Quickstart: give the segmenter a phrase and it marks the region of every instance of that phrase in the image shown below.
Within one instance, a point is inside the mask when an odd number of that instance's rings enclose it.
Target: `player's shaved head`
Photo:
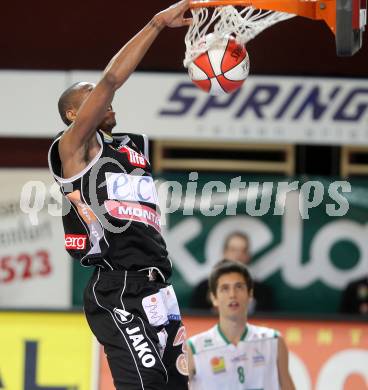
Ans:
[[[59,113],[64,123],[69,126],[72,122],[68,119],[66,114],[68,110],[73,109],[78,109],[82,102],[82,98],[85,92],[89,92],[96,86],[92,83],[86,82],[77,82],[64,91],[60,97],[58,103],[58,107]]]

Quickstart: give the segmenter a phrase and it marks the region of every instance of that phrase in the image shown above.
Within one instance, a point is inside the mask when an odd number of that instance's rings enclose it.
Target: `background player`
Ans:
[[[223,260],[214,267],[209,279],[212,303],[219,311],[219,323],[209,330],[191,337],[188,341],[189,371],[192,390],[206,389],[237,390],[235,389],[295,390],[288,368],[288,350],[284,341],[277,331],[268,328],[252,325],[247,322],[247,308],[252,297],[253,281],[247,269],[242,263]]]
[[[97,338],[104,346],[116,389],[186,389],[188,384],[186,358],[184,352],[185,335],[174,291],[166,281],[171,274],[171,264],[168,258],[165,243],[161,236],[156,194],[148,158],[147,142],[143,136],[122,134],[113,136],[111,132],[116,124],[111,104],[115,92],[127,80],[162,29],[167,26],[178,27],[190,24],[190,19],[185,19],[184,14],[188,8],[188,0],[183,0],[158,14],[112,58],[96,86],[90,83],[77,83],[64,92],[59,101],[59,109],[62,119],[69,127],[51,146],[49,156],[50,167],[64,195],[65,204],[70,206],[70,211],[62,217],[66,236],[65,244],[70,254],[81,261],[83,266],[96,266],[96,270],[85,291],[84,298],[84,308],[89,325]]]
[[[228,235],[225,239],[221,258],[242,263],[242,264],[247,265],[251,263],[252,259],[250,247],[250,239],[245,233],[238,231],[234,231]],[[253,281],[253,297],[251,303],[248,308],[248,314],[252,314],[256,311],[271,311],[274,309],[272,289],[265,284],[257,281]],[[212,305],[210,299],[210,295],[208,282],[208,278],[203,280],[194,288],[191,299],[190,307],[198,309],[211,309]]]

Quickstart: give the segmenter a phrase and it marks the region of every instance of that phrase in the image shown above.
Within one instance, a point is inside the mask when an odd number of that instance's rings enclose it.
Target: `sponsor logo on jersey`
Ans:
[[[143,298],[142,301],[142,306],[149,322],[152,326],[156,326],[165,325],[168,323],[167,315],[167,311],[164,303],[162,297],[161,292],[159,292]]]
[[[158,205],[158,197],[154,183],[153,178],[149,176],[130,175],[125,173],[118,173],[106,172],[105,175],[108,198],[112,200],[143,202]]]
[[[66,234],[65,237],[65,248],[68,250],[82,250],[86,249],[87,235]]]
[[[174,320],[172,321],[177,321],[181,320],[181,317],[179,308],[176,296],[172,285],[160,290],[163,294],[164,297],[165,295],[165,304],[167,308],[168,317],[169,321]]]
[[[161,227],[160,216],[157,212],[149,207],[138,204],[140,203],[122,202],[109,200],[104,202],[105,207],[108,213],[113,217],[120,220],[126,220],[131,221],[140,222],[153,227],[159,232],[161,231]]]
[[[144,310],[148,320],[151,325],[156,326],[164,325],[168,324],[170,320],[180,321],[181,319],[180,313],[175,294],[172,286],[168,286],[159,290],[159,292],[148,296],[142,299],[142,306]]]
[[[141,330],[139,326],[135,327],[130,329],[129,327],[126,328],[126,332],[134,349],[138,354],[140,360],[144,367],[149,368],[155,366],[156,360],[148,343],[145,339]]]
[[[96,216],[91,209],[91,208],[81,201],[81,194],[79,190],[77,190],[70,193],[66,196],[69,200],[71,202],[77,207],[78,213],[87,224],[90,225],[97,220]]]
[[[254,355],[252,357],[253,365],[256,366],[264,365],[265,363],[265,356],[256,349],[254,349]]]
[[[125,310],[116,308],[113,310],[115,317],[119,323],[124,324],[131,322],[134,316],[129,312]]]
[[[142,168],[146,167],[147,162],[145,158],[142,154],[135,151],[129,147],[127,146],[122,146],[117,150],[121,153],[126,153],[129,161],[131,165],[138,167],[142,167]]]
[[[222,357],[214,357],[210,360],[210,364],[212,369],[212,372],[215,374],[223,372],[227,371],[226,370],[224,357],[220,356]]]
[[[244,353],[231,359],[231,362],[236,363],[243,361],[249,360],[247,358],[247,357],[246,353]]]
[[[185,376],[189,375],[188,374],[188,367],[187,358],[185,353],[181,353],[177,358],[176,363],[176,367],[179,373]]]
[[[185,343],[186,337],[186,331],[184,326],[182,326],[178,329],[177,333],[173,342],[173,346],[177,346],[182,344]]]
[[[169,314],[168,316],[168,320],[171,321],[179,321],[181,318],[182,317],[178,314]]]
[[[204,340],[204,348],[210,347],[213,346],[213,340],[209,338],[205,339]]]

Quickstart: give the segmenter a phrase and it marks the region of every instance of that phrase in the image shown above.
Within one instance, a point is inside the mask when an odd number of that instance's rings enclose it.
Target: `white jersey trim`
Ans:
[[[56,139],[51,146],[49,150],[48,157],[48,162],[49,168],[56,180],[61,183],[71,183],[84,176],[86,172],[91,169],[94,164],[98,161],[101,156],[103,152],[103,142],[99,133],[97,132],[96,131],[97,140],[100,146],[100,149],[96,156],[93,159],[82,171],[75,175],[70,178],[63,178],[59,176],[54,172],[52,163],[51,158],[51,153],[56,143],[60,140],[61,136]]]
[[[148,138],[146,134],[142,134],[142,135],[144,142],[144,155],[148,163],[149,162],[150,164],[149,157],[149,142]]]

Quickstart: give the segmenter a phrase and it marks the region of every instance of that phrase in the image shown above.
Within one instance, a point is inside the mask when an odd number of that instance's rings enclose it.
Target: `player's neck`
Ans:
[[[235,345],[244,337],[246,329],[247,323],[247,317],[245,316],[242,318],[234,319],[224,318],[220,316],[219,322],[218,326],[220,331],[225,338],[228,342]]]

